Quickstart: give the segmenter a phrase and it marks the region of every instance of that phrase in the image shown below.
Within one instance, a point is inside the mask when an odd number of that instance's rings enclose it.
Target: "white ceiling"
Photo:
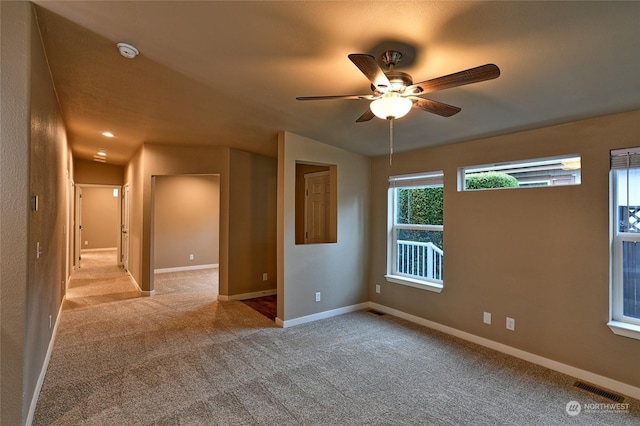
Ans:
[[[496,135],[640,108],[640,2],[473,2],[451,1],[374,2],[364,1],[152,2],[36,1],[39,23],[72,148],[77,157],[90,159],[100,146],[108,150],[110,164],[124,164],[143,142],[222,145],[275,157],[278,130],[286,130],[366,155],[382,155],[388,151],[388,122],[376,118],[363,124],[354,122],[367,108],[367,101],[340,100],[300,102],[295,96],[370,93],[369,82],[346,56],[350,53],[379,53],[381,46],[399,46],[413,60],[400,70],[412,74],[414,83],[492,62],[501,68],[500,78],[430,94],[426,97],[463,108],[460,113],[448,119],[415,109],[394,124],[396,152]],[[130,61],[117,54],[116,42],[129,42],[139,49],[142,55]],[[117,137],[108,141],[99,133],[110,129]]]

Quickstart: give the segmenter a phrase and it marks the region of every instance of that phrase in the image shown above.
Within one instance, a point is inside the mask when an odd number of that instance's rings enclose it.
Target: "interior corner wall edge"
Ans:
[[[276,287],[276,262],[277,166],[277,159],[231,148],[230,152],[229,187],[228,228],[232,237],[228,238],[228,254],[229,286],[226,295],[231,296],[269,291]],[[263,279],[263,273],[267,273],[267,280]]]

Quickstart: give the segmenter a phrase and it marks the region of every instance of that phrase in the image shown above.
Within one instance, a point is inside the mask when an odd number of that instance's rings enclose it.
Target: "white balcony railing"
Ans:
[[[443,261],[443,251],[431,242],[420,242],[401,240],[396,240],[396,273],[422,279],[443,280],[443,271],[442,267]]]

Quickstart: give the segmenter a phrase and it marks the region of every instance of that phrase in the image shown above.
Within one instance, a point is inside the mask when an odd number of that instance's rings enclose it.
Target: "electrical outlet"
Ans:
[[[508,317],[506,319],[506,329],[513,331],[515,331],[515,319]]]
[[[320,302],[321,300],[321,294],[320,292],[316,292],[315,295],[315,302]]]
[[[262,278],[263,281],[267,281],[268,279],[268,273],[264,272],[266,273],[263,273]]]
[[[84,242],[84,245],[88,245],[88,241],[86,239]]]
[[[193,254],[189,254],[189,260],[194,260],[194,255]]]
[[[381,287],[378,283],[375,287],[375,290],[378,295],[381,291]]]
[[[486,324],[491,324],[491,313],[489,312],[484,312],[483,317],[483,322]]]

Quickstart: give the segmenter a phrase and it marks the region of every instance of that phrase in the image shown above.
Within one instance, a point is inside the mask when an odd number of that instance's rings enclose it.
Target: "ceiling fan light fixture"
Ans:
[[[400,94],[396,92],[387,92],[382,97],[371,102],[370,108],[374,115],[382,119],[396,119],[405,116],[410,110],[413,104],[410,99],[400,96]]]

